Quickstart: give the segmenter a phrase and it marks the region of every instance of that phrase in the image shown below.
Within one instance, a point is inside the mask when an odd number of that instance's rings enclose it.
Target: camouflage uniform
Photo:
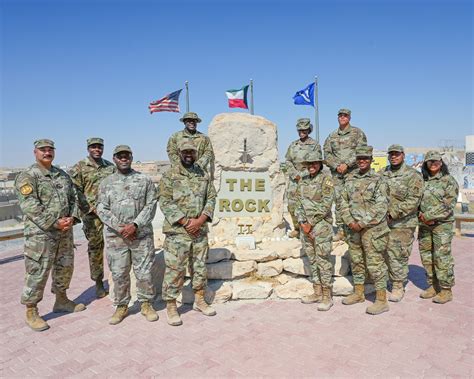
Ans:
[[[99,186],[97,213],[101,220],[106,226],[107,260],[114,283],[114,304],[118,306],[128,305],[130,301],[130,270],[132,266],[137,280],[137,295],[139,302],[153,301],[154,295],[154,286],[151,271],[154,258],[154,245],[152,221],[155,215],[157,202],[157,194],[153,183],[147,175],[132,170],[127,175],[117,172],[105,178]],[[119,232],[121,225],[133,223],[137,226],[137,238],[133,241],[123,238]]]
[[[34,305],[42,300],[45,286],[51,269],[52,269],[52,293],[65,293],[69,287],[73,272],[74,262],[74,249],[72,228],[64,233],[53,226],[59,218],[74,216],[75,223],[79,223],[79,218],[74,187],[70,177],[62,170],[54,166],[48,170],[37,164],[34,164],[17,176],[15,183],[15,187],[21,209],[24,215],[24,229],[25,245],[24,249],[26,274],[25,275],[25,284],[21,297],[21,303],[27,305]]]
[[[296,216],[299,223],[309,223],[312,227],[311,234],[314,238],[312,241],[305,233],[301,233],[301,237],[303,250],[308,257],[311,265],[311,278],[313,283],[320,284],[325,287],[331,287],[332,268],[332,264],[330,260],[333,233],[332,226],[332,216],[331,209],[334,198],[334,186],[331,176],[327,173],[322,172],[322,165],[321,170],[313,177],[309,175],[302,177],[297,187],[297,197]]]
[[[104,275],[104,262],[103,254],[104,248],[103,225],[96,213],[98,188],[101,180],[115,172],[115,166],[109,161],[102,159],[98,162],[91,158],[87,157],[76,164],[71,170],[70,175],[76,187],[79,203],[82,214],[83,230],[88,242],[88,252],[90,272],[91,279],[95,281],[102,280]]]
[[[304,167],[302,159],[308,151],[313,151],[321,147],[319,145],[315,140],[308,136],[308,138],[303,142],[299,139],[291,143],[285,156],[286,160],[285,165],[288,178],[286,194],[288,203],[288,208],[295,230],[299,230],[298,220],[295,214],[295,210],[297,205],[297,190],[298,182],[296,179],[297,176],[302,177],[309,175],[308,170]],[[312,129],[309,119],[304,118],[297,121],[297,130]]]
[[[346,179],[350,173],[357,169],[355,150],[357,146],[367,146],[367,137],[362,130],[349,124],[347,128],[343,130],[339,128],[328,136],[324,143],[324,152],[325,164],[330,168],[335,187],[336,198],[340,197],[340,194],[343,188]],[[341,213],[338,207],[338,203],[336,203],[336,225],[342,225],[343,221],[341,217]],[[341,174],[336,171],[338,165],[345,163],[348,167],[346,174]],[[347,109],[340,109],[338,114],[345,113],[350,115],[351,111]]]
[[[411,253],[414,240],[414,234],[418,221],[417,217],[418,209],[423,191],[423,178],[419,172],[403,163],[396,171],[390,165],[381,171],[381,173],[386,183],[389,202],[388,208],[390,233],[387,248],[387,257],[388,261],[389,277],[392,282],[399,282],[403,283],[407,280],[408,272],[408,261]],[[389,148],[389,152],[394,150]]]
[[[351,259],[351,266],[354,284],[363,285],[366,279],[366,269],[374,281],[376,290],[386,290],[387,268],[384,258],[384,254],[388,240],[389,230],[386,219],[388,204],[385,187],[385,183],[380,175],[371,170],[363,174],[356,170],[346,178],[340,201],[341,216],[346,226],[355,221],[362,226],[362,231],[356,232],[347,227],[348,235],[348,241]],[[372,152],[370,148],[370,156]]]
[[[199,166],[195,164],[190,168],[186,168],[180,163],[171,167],[163,176],[160,183],[160,207],[165,217],[163,228],[163,232],[166,236],[164,244],[166,270],[164,276],[162,298],[166,301],[173,301],[178,297],[183,287],[186,265],[190,268],[192,279],[192,287],[195,292],[205,289],[207,280],[206,262],[208,250],[208,229],[207,222],[202,225],[199,237],[194,238],[189,235],[183,226],[177,222],[183,218],[196,218],[203,214],[207,215],[208,221],[212,221],[216,198],[216,192],[208,174]]]
[[[455,179],[449,174],[445,175],[440,173],[425,180],[425,184],[420,207],[420,211],[428,221],[435,221],[434,225],[430,226],[420,222],[418,235],[419,243],[420,256],[427,275],[427,280],[430,285],[438,285],[442,288],[449,289],[454,286],[455,282],[454,273],[454,260],[451,251],[451,243],[453,235],[454,209],[456,204],[459,191],[458,185]],[[438,153],[430,152],[425,156],[425,161],[432,159],[442,159]]]

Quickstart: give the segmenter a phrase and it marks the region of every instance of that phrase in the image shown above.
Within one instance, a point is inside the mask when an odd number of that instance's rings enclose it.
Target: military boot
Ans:
[[[97,299],[105,297],[108,293],[104,287],[103,281],[100,279],[96,281],[95,289],[96,293],[96,297],[99,298]]]
[[[355,284],[354,287],[354,292],[343,299],[342,302],[345,305],[352,305],[357,303],[361,303],[365,301],[364,286],[364,284]]]
[[[322,299],[322,288],[321,284],[315,284],[314,282],[313,286],[314,290],[313,294],[301,297],[301,302],[304,304],[308,304],[320,302]]]
[[[56,300],[53,307],[53,313],[66,312],[70,313],[74,312],[78,312],[82,311],[86,309],[85,305],[81,303],[75,303],[67,298],[66,292],[60,292],[56,293]]]
[[[210,306],[207,303],[204,298],[204,290],[199,290],[195,292],[195,298],[194,302],[193,307],[194,310],[202,312],[204,315],[208,316],[212,316],[216,315],[216,311]]]
[[[374,315],[376,315],[389,311],[389,307],[387,299],[387,292],[384,288],[384,290],[376,290],[376,299],[375,303],[370,306],[366,308],[366,313]]]
[[[156,321],[159,319],[158,315],[150,303],[151,302],[145,301],[141,303],[141,314],[145,316],[146,320],[151,322]]]
[[[399,302],[403,299],[404,295],[404,291],[403,282],[399,281],[394,281],[392,284],[392,290],[389,296],[389,301],[394,302]]]
[[[168,324],[173,326],[177,326],[182,325],[182,321],[178,312],[176,303],[175,299],[171,301],[167,301],[167,314]]]
[[[287,235],[291,238],[299,238],[300,234],[300,231],[298,230],[294,230],[292,231]]]
[[[322,287],[322,298],[321,302],[318,306],[318,311],[328,311],[333,305],[333,303],[331,291],[331,287]]]
[[[436,296],[436,291],[432,284],[431,286],[420,294],[420,298],[424,299],[428,299],[432,298]]]
[[[43,331],[49,329],[49,326],[39,315],[37,307],[35,304],[31,304],[26,306],[26,322],[29,327],[33,330],[36,331]]]
[[[128,314],[128,305],[118,305],[114,313],[110,319],[109,322],[110,325],[116,325],[123,321],[123,320]]]
[[[433,297],[432,301],[439,304],[444,304],[448,302],[453,300],[453,296],[452,293],[451,288],[441,288],[441,291],[437,295]]]

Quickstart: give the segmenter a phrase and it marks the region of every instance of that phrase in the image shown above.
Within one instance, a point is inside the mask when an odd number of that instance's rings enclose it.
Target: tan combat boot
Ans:
[[[147,321],[152,322],[157,321],[159,317],[155,310],[153,308],[149,301],[145,301],[141,303],[141,314],[145,317]]]
[[[453,300],[453,296],[452,293],[451,288],[441,288],[441,291],[437,295],[433,297],[432,301],[439,304],[444,304],[448,302]]]
[[[376,315],[389,311],[389,307],[387,299],[387,292],[384,288],[384,290],[376,290],[376,299],[375,303],[370,306],[366,308],[366,313],[374,315]]]
[[[37,331],[43,331],[49,329],[49,326],[39,315],[37,307],[35,304],[31,304],[26,306],[26,323],[32,330]]]
[[[69,313],[82,311],[86,309],[86,306],[84,304],[80,303],[77,304],[67,298],[66,292],[58,292],[56,295],[56,300],[53,307],[53,311],[54,313],[65,312],[69,312]]]
[[[292,231],[287,235],[291,238],[299,238],[300,234],[300,231],[298,230],[294,230]]]
[[[342,300],[343,305],[352,305],[357,303],[361,303],[365,301],[364,286],[364,284],[355,284],[354,287],[354,293],[349,295]]]
[[[322,299],[322,285],[320,284],[315,284],[314,282],[313,286],[314,290],[313,294],[301,297],[301,302],[304,304],[308,304],[320,302]]]
[[[389,296],[389,301],[394,302],[399,302],[403,299],[405,290],[404,292],[403,282],[399,281],[394,281],[392,284],[392,291],[390,295]]]
[[[321,303],[317,306],[318,311],[328,311],[333,305],[331,290],[331,287],[322,287],[322,299]]]
[[[175,300],[170,300],[172,301],[167,301],[167,314],[168,324],[173,326],[177,326],[182,325],[182,321],[178,312],[176,302]]]
[[[128,314],[128,305],[118,305],[114,313],[110,319],[109,322],[110,325],[116,325],[123,321],[123,320]]]
[[[96,293],[96,297],[99,298],[97,299],[105,297],[108,293],[104,287],[103,281],[100,279],[96,281],[95,289]]]
[[[436,291],[433,285],[432,284],[429,288],[422,292],[419,296],[423,299],[428,299],[432,298],[436,296]]]
[[[193,307],[194,310],[202,312],[204,315],[208,316],[212,316],[216,315],[216,311],[210,306],[207,303],[204,298],[204,290],[199,290],[195,292],[195,298],[194,302]]]

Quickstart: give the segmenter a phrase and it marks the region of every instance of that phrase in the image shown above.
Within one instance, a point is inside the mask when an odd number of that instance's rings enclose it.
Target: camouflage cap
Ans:
[[[87,147],[91,146],[89,145],[97,144],[104,145],[104,140],[102,138],[96,137],[92,137],[88,139],[87,140]]]
[[[296,129],[299,130],[303,130],[312,129],[312,125],[309,118],[301,118],[297,120]]]
[[[442,157],[440,153],[439,152],[434,150],[431,150],[426,153],[424,158],[424,162],[431,160],[442,160]]]
[[[321,149],[319,147],[314,150],[309,151],[304,154],[303,159],[304,162],[318,162],[323,160]]]
[[[191,141],[187,141],[185,140],[180,143],[178,148],[180,152],[186,150],[192,150],[197,151],[197,149],[195,145]]]
[[[49,139],[39,139],[34,142],[34,146],[35,148],[50,147],[54,149],[55,149],[54,141],[53,141]]]
[[[372,157],[373,153],[373,147],[371,146],[359,146],[357,147],[356,148],[356,157]]]
[[[116,146],[113,152],[113,155],[115,155],[121,152],[128,152],[132,154],[133,154],[132,150],[131,149],[128,145],[120,145]]]
[[[188,112],[184,114],[182,118],[179,119],[181,120],[179,121],[184,122],[184,120],[188,119],[192,120],[196,120],[197,123],[200,123],[202,120],[198,117],[197,113],[193,112]]]
[[[350,116],[351,114],[351,110],[346,108],[341,108],[340,110],[339,108],[338,115],[342,114],[346,114]]]
[[[402,145],[397,144],[393,144],[389,146],[387,150],[388,153],[393,152],[399,152],[404,153],[404,149]]]

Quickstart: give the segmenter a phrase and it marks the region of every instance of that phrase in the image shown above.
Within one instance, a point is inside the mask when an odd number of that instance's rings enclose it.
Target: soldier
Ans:
[[[175,133],[169,138],[167,146],[167,151],[169,159],[172,165],[176,165],[179,166],[181,161],[179,151],[180,144],[184,141],[191,141],[195,146],[197,150],[197,156],[195,164],[196,164],[204,170],[213,175],[214,167],[214,154],[211,142],[208,136],[198,131],[197,130],[197,123],[201,123],[201,120],[195,112],[188,112],[179,120],[185,124],[185,129]]]
[[[389,310],[386,294],[387,276],[387,266],[383,258],[388,240],[389,230],[386,219],[388,207],[384,179],[371,169],[372,155],[372,146],[358,146],[356,150],[356,161],[359,169],[346,178],[340,201],[340,208],[342,219],[347,226],[348,234],[348,240],[355,291],[343,300],[343,304],[350,305],[365,301],[364,286],[367,271],[375,283],[376,293],[376,302],[365,310],[368,314],[376,315]]]
[[[101,180],[115,172],[115,166],[110,162],[102,158],[104,147],[104,142],[102,138],[88,138],[87,143],[88,157],[78,162],[71,170],[71,176],[77,192],[79,207],[82,213],[83,230],[88,242],[88,252],[90,272],[91,279],[96,282],[96,297],[101,298],[105,297],[107,293],[103,285],[104,269],[104,262],[103,252],[104,248],[103,229],[103,225],[96,213],[98,188]]]
[[[192,278],[192,286],[195,296],[193,309],[199,311],[208,316],[214,316],[217,312],[205,302],[204,295],[207,279],[206,261],[208,250],[208,228],[207,223],[212,220],[216,198],[216,192],[208,173],[196,164],[197,150],[196,146],[190,141],[185,140],[179,145],[180,155],[180,163],[171,167],[164,175],[160,184],[160,206],[165,218],[163,226],[163,232],[166,236],[164,244],[166,269],[164,277],[162,298],[167,302],[167,315],[169,324],[175,326],[183,324],[177,309],[176,300],[183,288],[186,265],[188,264]]]
[[[109,321],[112,326],[121,322],[128,315],[128,305],[130,301],[130,270],[132,265],[135,274],[138,300],[141,304],[141,314],[150,322],[158,320],[158,316],[151,304],[154,298],[154,287],[151,270],[154,258],[154,244],[152,222],[156,211],[157,197],[154,185],[149,177],[132,169],[131,165],[133,158],[131,147],[124,145],[118,145],[114,151],[113,160],[117,168],[117,172],[105,178],[99,186],[97,213],[101,220],[106,226],[107,260],[114,284],[114,304],[116,308],[115,312]]]
[[[313,283],[314,293],[301,299],[304,304],[321,302],[318,306],[318,311],[327,311],[333,306],[331,291],[332,264],[330,258],[333,234],[332,225],[332,214],[331,209],[334,197],[334,185],[330,174],[322,172],[322,153],[319,145],[316,150],[306,152],[305,156],[300,158],[301,162],[306,166],[309,174],[302,177],[298,184],[297,191],[297,198],[296,215],[302,231],[301,236],[303,250],[309,258],[311,269],[311,279]]]
[[[67,298],[66,292],[72,278],[74,258],[73,224],[80,222],[76,206],[76,196],[73,184],[69,176],[62,170],[52,165],[55,155],[55,149],[54,142],[48,139],[41,139],[34,142],[34,154],[37,162],[18,175],[15,182],[15,188],[24,217],[25,257],[25,283],[20,302],[26,306],[26,324],[35,331],[42,331],[48,329],[49,325],[39,316],[37,306],[42,299],[49,273],[52,268],[52,292],[57,296],[53,308],[53,312],[78,312],[87,309],[83,304],[77,304]]]
[[[388,156],[390,164],[381,172],[386,183],[389,202],[388,215],[388,223],[390,230],[389,238],[387,248],[387,258],[389,278],[392,283],[392,291],[389,297],[389,301],[396,302],[401,301],[404,295],[404,285],[407,279],[408,273],[408,261],[411,253],[414,240],[414,233],[418,222],[417,217],[418,209],[423,191],[423,180],[421,175],[414,169],[408,166],[404,162],[405,155],[404,148],[400,145],[394,144],[388,147]]]
[[[432,298],[433,302],[441,304],[451,301],[453,297],[451,288],[455,285],[454,270],[454,261],[451,251],[451,244],[453,233],[454,209],[458,198],[459,190],[457,182],[449,173],[447,166],[443,161],[440,153],[430,150],[425,156],[422,171],[425,184],[419,212],[419,247],[421,259],[426,272],[429,288],[420,294],[420,298],[427,299]]]
[[[297,120],[296,128],[299,136],[298,140],[292,142],[288,148],[285,158],[286,158],[286,168],[288,176],[287,191],[288,208],[292,221],[294,229],[289,235],[292,238],[299,237],[299,230],[300,230],[297,218],[295,214],[297,191],[297,186],[300,179],[309,174],[307,169],[301,162],[301,158],[305,155],[307,151],[311,151],[320,148],[319,144],[309,136],[313,129],[310,119],[306,118],[301,118]]]
[[[340,196],[345,180],[351,172],[357,169],[355,151],[356,147],[367,145],[367,138],[362,130],[350,124],[351,116],[351,110],[342,108],[338,112],[338,118],[339,128],[328,136],[324,144],[324,154],[325,162],[331,170],[335,186],[336,198]],[[344,239],[344,233],[343,222],[340,211],[338,208],[338,202],[336,202],[336,224],[338,229],[335,240],[340,240]]]

